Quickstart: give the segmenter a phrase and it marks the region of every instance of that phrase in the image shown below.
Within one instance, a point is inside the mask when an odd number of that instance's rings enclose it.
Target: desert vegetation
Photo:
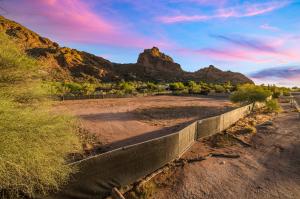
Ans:
[[[119,96],[134,95],[165,94],[167,93],[179,95],[182,94],[197,94],[206,95],[210,93],[230,93],[236,90],[237,85],[233,85],[229,82],[222,84],[216,84],[201,82],[190,81],[186,82],[171,82],[167,83],[153,82],[129,81],[111,82],[99,82],[94,80],[92,81],[84,81],[76,82],[72,81],[60,82],[50,82],[52,95],[61,97],[66,96],[83,96],[104,95],[102,96],[115,95]]]
[[[70,174],[76,170],[66,164],[67,156],[74,152],[78,152],[80,148],[79,142],[75,133],[76,129],[74,119],[68,116],[57,115],[50,112],[50,107],[51,103],[47,98],[49,86],[42,83],[41,78],[43,74],[43,63],[37,61],[25,55],[15,43],[9,38],[3,34],[0,34],[0,197],[5,198],[32,197],[36,194],[44,195],[53,190],[57,190],[61,185],[66,183]]]
[[[283,95],[285,96],[289,96],[291,91],[290,89],[283,87],[276,87],[274,84],[273,86],[267,85],[269,86],[259,85],[261,86],[250,84],[243,84],[245,85],[238,86],[237,91],[233,92],[230,98],[231,101],[237,103],[252,103],[261,102],[265,103],[266,107],[266,110],[270,112],[279,112],[281,109],[278,100],[279,97]]]
[[[190,81],[184,82],[170,82],[166,83],[156,82],[129,81],[111,82],[100,82],[95,79],[91,80],[73,82],[75,81],[57,82],[50,81],[51,88],[51,93],[53,96],[57,96],[63,99],[69,96],[84,96],[92,98],[99,95],[104,97],[117,96],[121,97],[130,96],[164,94],[183,95],[206,95],[215,93],[216,94],[225,94],[230,95],[233,102],[244,103],[264,102],[267,98],[272,96],[273,99],[277,99],[281,96],[290,96],[291,89],[283,87],[279,87],[272,85],[237,84],[235,85],[228,82],[221,84],[215,84],[211,83]]]

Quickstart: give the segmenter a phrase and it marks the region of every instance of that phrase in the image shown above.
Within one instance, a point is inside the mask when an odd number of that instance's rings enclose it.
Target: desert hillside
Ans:
[[[150,81],[161,82],[184,81],[194,80],[195,81],[202,81],[212,83],[222,83],[230,81],[235,84],[240,83],[254,83],[250,79],[240,73],[236,73],[228,71],[226,72],[220,70],[213,66],[210,66],[194,72],[185,72],[178,63],[174,62],[171,57],[163,53],[156,47],[150,49],[146,49],[138,56],[137,63],[127,64],[121,64],[113,63],[101,57],[85,52],[74,49],[59,46],[59,44],[41,36],[25,27],[15,22],[0,16],[0,30],[15,39],[17,43],[21,45],[28,54],[36,58],[42,59],[47,62],[52,66],[49,70],[50,76],[57,80],[69,80],[78,81],[88,79],[95,79],[107,82],[123,80],[132,81]]]

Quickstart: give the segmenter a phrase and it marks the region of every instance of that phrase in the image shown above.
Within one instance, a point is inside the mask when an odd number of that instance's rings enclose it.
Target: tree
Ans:
[[[271,96],[272,94],[272,92],[271,91],[266,89],[261,86],[257,86],[252,84],[246,84],[241,86],[240,86],[237,91],[233,93],[230,97],[230,100],[236,103],[247,103],[264,102],[268,99],[267,98]]]

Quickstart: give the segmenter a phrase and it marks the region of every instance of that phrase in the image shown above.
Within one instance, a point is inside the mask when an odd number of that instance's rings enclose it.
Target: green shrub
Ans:
[[[200,93],[201,89],[200,85],[197,84],[193,81],[189,81],[187,85],[188,87],[188,93],[193,94],[195,94]]]
[[[276,98],[277,99],[278,98],[283,94],[282,91],[281,91],[278,89],[277,89],[273,91],[272,98]]]
[[[185,89],[185,87],[183,83],[181,82],[174,82],[176,83],[171,83],[169,84],[170,90],[174,91],[183,90]]]
[[[284,92],[283,90],[283,95],[286,96],[291,96],[291,92],[286,90]]]
[[[250,84],[246,84],[244,85],[239,87],[237,91],[235,92],[230,96],[230,100],[234,102],[245,103],[263,102],[267,100],[266,99],[272,95],[272,92],[269,90],[265,89],[261,86],[258,86]]]
[[[129,82],[121,82],[119,85],[119,87],[123,92],[127,94],[131,94],[135,91],[135,87],[133,83]]]
[[[74,94],[78,94],[82,93],[83,89],[83,86],[78,83],[74,82],[67,82],[62,85],[71,91],[70,92]]]
[[[270,99],[272,100],[268,100],[266,103],[266,107],[268,112],[279,112],[281,111],[281,107],[280,104],[279,104],[277,99]]]
[[[56,190],[61,185],[67,182],[69,176],[75,169],[66,164],[66,160],[69,154],[79,150],[80,145],[75,132],[74,122],[72,118],[64,116],[60,116],[50,112],[50,108],[45,104],[49,104],[45,96],[46,90],[39,79],[39,75],[36,71],[42,70],[38,62],[27,56],[5,35],[0,34],[0,195],[5,198],[17,198],[21,195],[32,196],[37,193],[44,194],[51,190]]]
[[[226,91],[224,87],[221,85],[215,85],[215,89],[216,93],[224,93]]]
[[[147,90],[154,91],[156,91],[160,88],[157,87],[159,86],[151,82],[147,82]]]
[[[231,92],[235,90],[235,86],[230,83],[232,82],[229,81],[225,83],[224,84],[223,86],[226,92]]]
[[[96,85],[94,84],[88,83],[84,83],[82,87],[83,87],[83,93],[86,95],[90,95],[94,93],[96,88]]]
[[[204,84],[204,85],[201,86],[201,91],[199,92],[203,95],[208,95],[211,91],[210,87],[208,87],[208,86]]]

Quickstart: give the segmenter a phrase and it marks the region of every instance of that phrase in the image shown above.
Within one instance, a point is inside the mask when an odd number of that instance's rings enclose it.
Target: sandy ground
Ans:
[[[81,100],[69,101],[61,102],[55,106],[55,110],[59,112],[68,113],[79,117],[83,128],[87,130],[90,134],[94,135],[98,143],[106,150],[142,141],[170,133],[175,132],[181,128],[198,119],[213,116],[232,109],[232,105],[227,99],[220,99],[193,97],[167,96],[152,96],[150,97],[122,98],[116,99]]]
[[[282,104],[285,112],[281,113],[271,122],[267,125],[261,125],[257,126],[257,133],[248,140],[252,146],[246,147],[236,144],[228,147],[214,148],[209,145],[204,141],[196,143],[182,158],[188,158],[200,156],[211,152],[240,154],[240,158],[233,159],[227,158],[217,158],[211,157],[206,160],[198,162],[188,163],[181,167],[175,167],[171,171],[163,173],[155,177],[151,182],[155,182],[155,190],[151,198],[160,199],[198,199],[202,198],[209,199],[249,199],[256,198],[260,199],[289,198],[297,199],[300,198],[300,120],[298,114],[291,109],[288,104]]]

